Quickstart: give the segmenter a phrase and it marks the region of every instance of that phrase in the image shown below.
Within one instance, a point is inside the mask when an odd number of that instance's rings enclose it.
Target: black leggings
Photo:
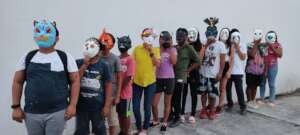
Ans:
[[[185,84],[184,85],[183,93],[182,97],[182,100],[181,115],[185,114],[185,110],[186,100],[188,93],[188,84],[190,87],[190,92],[192,105],[191,108],[191,116],[195,116],[196,112],[197,102],[197,88],[199,87],[199,83],[196,83],[190,82]]]
[[[245,99],[244,99],[243,82],[243,75],[231,75],[231,78],[228,80],[226,88],[227,93],[226,91],[227,101],[229,106],[233,106],[232,93],[232,83],[236,84],[235,85],[236,92],[238,100],[239,106],[240,104],[240,109],[244,110],[245,109],[246,109]]]

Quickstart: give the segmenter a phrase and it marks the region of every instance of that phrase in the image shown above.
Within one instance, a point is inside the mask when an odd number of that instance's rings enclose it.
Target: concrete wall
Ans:
[[[16,64],[20,57],[30,50],[36,48],[35,44],[32,39],[32,21],[35,19],[49,19],[57,21],[58,27],[60,29],[61,39],[56,48],[65,50],[69,52],[76,58],[81,57],[81,47],[85,39],[91,36],[98,36],[104,26],[110,32],[117,36],[130,34],[134,44],[142,43],[139,34],[144,27],[154,27],[157,31],[166,30],[174,32],[178,27],[187,27],[194,26],[199,28],[202,38],[206,26],[203,22],[204,17],[215,16],[220,18],[219,28],[226,26],[232,28],[239,28],[243,36],[243,42],[249,42],[252,38],[251,34],[254,28],[262,28],[265,32],[268,30],[276,30],[279,34],[279,40],[282,44],[284,49],[284,55],[280,62],[277,84],[279,93],[291,91],[299,87],[300,75],[300,65],[298,62],[300,58],[298,54],[300,39],[298,35],[300,21],[299,14],[300,1],[296,0],[228,0],[224,1],[184,0],[109,0],[53,0],[49,1],[43,0],[1,0],[0,3],[0,74],[0,84],[1,88],[0,103],[1,110],[0,119],[0,130],[2,133],[15,135],[24,134],[25,129],[23,125],[11,121],[11,109],[8,108],[11,104],[11,84]],[[116,48],[113,49],[116,53]]]

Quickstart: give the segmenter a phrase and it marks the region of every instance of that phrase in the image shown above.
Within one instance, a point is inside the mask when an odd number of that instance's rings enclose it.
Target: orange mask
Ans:
[[[106,47],[104,48],[111,49],[114,47],[113,38],[111,35],[112,34],[107,33],[104,28],[103,31],[99,38],[99,41]]]

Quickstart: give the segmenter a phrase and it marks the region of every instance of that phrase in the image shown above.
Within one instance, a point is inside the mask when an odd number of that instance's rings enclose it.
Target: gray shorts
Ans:
[[[65,128],[66,122],[65,117],[64,119],[65,110],[62,110],[57,112],[45,114],[37,114],[25,113],[25,124],[27,129],[28,135],[62,135]]]

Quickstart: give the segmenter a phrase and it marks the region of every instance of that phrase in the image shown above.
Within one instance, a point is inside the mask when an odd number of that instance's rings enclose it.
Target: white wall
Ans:
[[[0,84],[1,88],[0,103],[1,110],[0,119],[0,132],[7,134],[19,135],[24,134],[24,126],[11,121],[11,111],[9,107],[11,104],[11,84],[15,66],[20,57],[30,50],[36,47],[32,39],[32,21],[35,19],[49,19],[57,21],[58,27],[60,29],[61,39],[57,47],[71,53],[76,58],[81,57],[81,47],[85,39],[91,36],[98,36],[102,28],[106,27],[108,31],[118,36],[129,34],[133,40],[134,44],[140,43],[139,34],[144,27],[154,27],[157,31],[166,30],[174,32],[177,28],[181,26],[185,27],[194,26],[198,27],[202,35],[207,25],[203,23],[203,18],[211,16],[216,16],[220,18],[219,28],[226,26],[231,28],[235,27],[240,29],[244,42],[249,42],[252,38],[251,34],[254,28],[260,27],[265,31],[273,29],[279,33],[279,40],[282,44],[284,49],[284,55],[280,62],[278,78],[278,92],[285,92],[293,90],[299,87],[300,75],[300,65],[298,62],[300,59],[298,52],[300,40],[298,34],[300,21],[299,14],[300,0],[218,0],[149,0],[145,1],[141,0],[49,0],[0,0]]]

